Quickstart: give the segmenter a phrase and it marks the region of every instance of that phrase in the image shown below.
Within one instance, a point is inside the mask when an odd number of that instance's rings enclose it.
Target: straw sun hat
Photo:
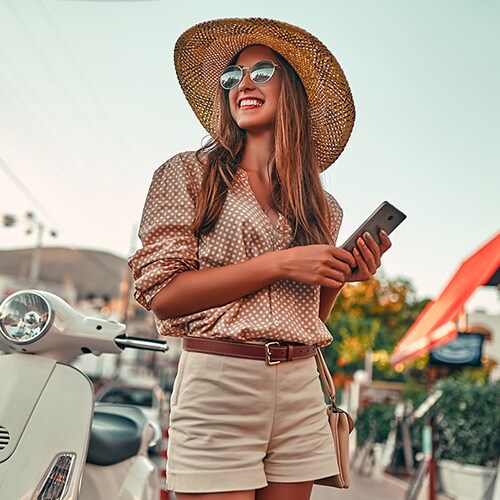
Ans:
[[[279,21],[260,18],[229,18],[209,21],[198,24],[185,31],[177,40],[174,52],[174,59],[177,76],[181,87],[188,101],[204,128],[213,136],[218,118],[218,106],[216,98],[220,75],[231,59],[249,45],[265,45],[281,55],[290,63],[301,79],[308,97],[313,136],[321,169],[324,170],[336,160],[344,149],[353,128],[355,113],[353,100],[349,86],[342,69],[333,55],[317,38],[301,28]]]

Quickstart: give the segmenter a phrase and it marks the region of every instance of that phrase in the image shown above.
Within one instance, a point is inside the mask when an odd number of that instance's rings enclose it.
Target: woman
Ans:
[[[188,101],[213,139],[197,153],[188,152],[175,156],[156,171],[145,206],[140,231],[143,247],[129,260],[134,272],[137,300],[155,313],[160,334],[184,336],[183,350],[171,400],[171,419],[166,486],[180,499],[263,500],[273,499],[308,500],[314,479],[335,475],[338,471],[314,359],[317,346],[325,346],[333,340],[324,323],[337,296],[345,282],[369,279],[380,265],[380,256],[391,246],[388,237],[382,233],[380,248],[369,234],[359,240],[353,254],[334,246],[343,213],[335,200],[321,189],[319,174],[339,156],[348,140],[355,116],[349,86],[335,58],[316,38],[299,28],[281,22],[257,18],[213,20],[193,27],[180,37],[174,50],[177,75]]]

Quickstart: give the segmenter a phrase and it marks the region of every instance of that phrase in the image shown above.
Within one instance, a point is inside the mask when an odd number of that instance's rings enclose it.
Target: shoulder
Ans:
[[[186,175],[191,177],[195,177],[199,175],[203,175],[204,165],[202,162],[202,157],[198,158],[196,151],[185,151],[187,152],[182,152],[175,155],[166,161],[155,171],[155,175],[158,174],[178,173],[182,175]]]
[[[332,194],[325,190],[324,193],[330,209],[330,214],[335,218],[337,218],[341,220],[343,215],[343,211],[340,205]]]
[[[168,184],[183,184],[190,190],[198,191],[201,185],[205,168],[203,161],[203,157],[198,157],[197,151],[187,151],[176,154],[166,161],[154,171],[153,183]]]
[[[335,197],[326,191],[324,191],[325,195],[329,207],[330,223],[329,221],[330,232],[332,236],[334,243],[336,242],[338,234],[342,221],[343,215],[343,211],[340,205],[335,198]]]

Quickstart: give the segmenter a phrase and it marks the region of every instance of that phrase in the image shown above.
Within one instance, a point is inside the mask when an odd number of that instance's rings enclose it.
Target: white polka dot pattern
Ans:
[[[139,232],[143,247],[128,260],[135,279],[135,299],[148,310],[151,299],[178,274],[184,271],[224,266],[248,260],[264,253],[288,248],[291,243],[291,229],[287,221],[279,213],[277,225],[273,226],[255,198],[244,170],[238,171],[214,231],[197,239],[189,228],[194,218],[195,205],[203,175],[203,166],[197,161],[194,151],[176,155],[155,172],[145,205]],[[225,305],[184,316],[156,322],[160,334],[172,336],[190,335],[241,340],[272,339],[310,344],[327,345],[331,340],[331,335],[319,317],[320,288],[293,281],[282,280]],[[336,240],[342,218],[342,210],[334,198],[326,192],[330,208],[330,225],[333,241]]]

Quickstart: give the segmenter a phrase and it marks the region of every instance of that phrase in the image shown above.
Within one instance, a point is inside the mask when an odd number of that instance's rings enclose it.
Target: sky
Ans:
[[[199,148],[206,134],[184,98],[175,75],[172,55],[175,41],[182,32],[197,22],[224,17],[269,17],[298,25],[318,37],[334,54],[346,73],[356,103],[356,123],[345,152],[322,177],[325,188],[335,196],[345,211],[339,244],[383,201],[388,200],[407,214],[407,219],[392,235],[393,246],[383,259],[383,273],[389,277],[403,276],[413,283],[419,297],[436,297],[463,260],[500,230],[500,90],[500,3],[494,0],[422,0],[415,2],[392,0],[254,1],[250,2],[159,0],[0,0],[0,214],[15,214],[19,220],[17,227],[0,227],[0,250],[34,246],[35,233],[26,234],[25,212],[33,212],[43,226],[43,245],[99,249],[127,257],[139,243],[135,235],[153,171],[175,153]],[[498,291],[482,289],[469,302],[474,307],[499,312]],[[50,230],[57,230],[57,238],[50,237]]]

